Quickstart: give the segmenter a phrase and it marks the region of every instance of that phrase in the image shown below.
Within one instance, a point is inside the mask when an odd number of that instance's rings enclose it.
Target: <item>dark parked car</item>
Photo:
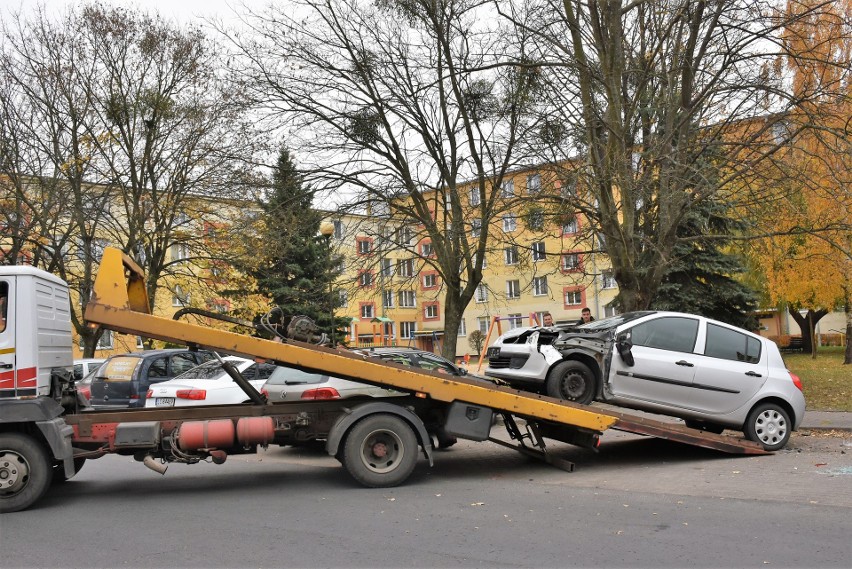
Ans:
[[[444,358],[433,353],[412,348],[388,347],[377,347],[373,348],[360,348],[353,351],[361,354],[373,357],[377,357],[384,360],[402,365],[414,367],[445,374],[457,376],[467,375],[467,370],[456,365]]]
[[[146,395],[151,385],[171,379],[216,356],[210,351],[191,351],[187,349],[164,349],[110,356],[99,369],[92,380],[90,402],[93,407],[102,409],[109,408],[144,407]]]

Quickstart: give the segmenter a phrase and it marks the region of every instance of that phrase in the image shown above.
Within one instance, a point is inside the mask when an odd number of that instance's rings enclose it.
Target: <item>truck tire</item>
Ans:
[[[764,449],[768,451],[774,451],[779,450],[787,444],[791,434],[791,426],[788,414],[782,407],[774,403],[764,403],[755,407],[749,414],[744,427],[744,434],[748,439],[762,444]]]
[[[355,423],[347,435],[343,446],[342,461],[343,465],[353,478],[365,486],[375,488],[396,486],[405,481],[414,470],[418,455],[417,437],[409,424],[401,418],[390,414],[375,414],[366,417]]]
[[[597,388],[595,376],[588,366],[578,361],[569,360],[560,362],[553,367],[548,375],[546,382],[546,393],[551,397],[574,402],[585,405],[592,402],[596,394]]]
[[[28,435],[20,433],[1,433],[0,438],[0,514],[18,511],[28,508],[42,497],[49,487],[52,479],[52,468],[46,450],[39,441]]]

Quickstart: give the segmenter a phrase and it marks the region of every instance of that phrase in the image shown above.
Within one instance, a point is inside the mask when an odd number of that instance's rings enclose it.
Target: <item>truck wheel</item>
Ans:
[[[546,382],[546,391],[549,396],[586,405],[592,402],[596,393],[596,381],[594,375],[588,366],[578,361],[563,361],[554,366],[548,375]]]
[[[416,434],[405,420],[390,414],[374,414],[360,420],[352,428],[346,437],[342,459],[343,465],[353,478],[367,487],[390,487],[398,485],[405,481],[413,471],[417,461],[418,446]]]
[[[48,489],[52,478],[51,467],[47,454],[41,443],[27,435],[19,433],[2,433],[0,437],[0,513],[5,513],[23,510],[35,503]]]
[[[744,427],[744,434],[748,439],[762,444],[764,449],[768,451],[774,451],[779,450],[785,446],[791,436],[791,428],[789,416],[783,408],[773,403],[765,403],[755,407],[750,413]]]

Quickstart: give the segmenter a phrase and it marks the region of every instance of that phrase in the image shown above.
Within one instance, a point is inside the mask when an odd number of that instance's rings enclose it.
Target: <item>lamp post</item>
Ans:
[[[325,240],[328,254],[328,266],[329,292],[328,296],[329,300],[329,307],[331,334],[331,346],[336,348],[335,333],[334,298],[333,291],[331,257],[331,237],[334,232],[334,226],[332,222],[325,221],[320,224],[320,233]]]

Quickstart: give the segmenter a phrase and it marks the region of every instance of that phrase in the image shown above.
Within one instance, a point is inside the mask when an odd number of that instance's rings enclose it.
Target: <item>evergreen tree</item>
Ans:
[[[288,150],[282,147],[271,181],[271,191],[267,201],[261,204],[263,215],[258,257],[250,272],[257,282],[258,292],[268,295],[282,310],[285,317],[305,315],[311,318],[327,333],[331,333],[331,313],[338,296],[329,287],[337,275],[336,261],[325,238],[318,236],[322,213],[312,208],[313,190],[304,185],[303,177],[298,171]]]
[[[675,248],[673,258],[666,270],[662,283],[650,306],[651,309],[677,311],[698,314],[750,330],[756,329],[756,321],[752,313],[757,306],[758,298],[756,292],[734,278],[746,270],[740,257],[723,249],[731,242],[729,236],[737,229],[735,221],[726,216],[725,204],[706,202],[689,213],[678,229],[678,244]]]

